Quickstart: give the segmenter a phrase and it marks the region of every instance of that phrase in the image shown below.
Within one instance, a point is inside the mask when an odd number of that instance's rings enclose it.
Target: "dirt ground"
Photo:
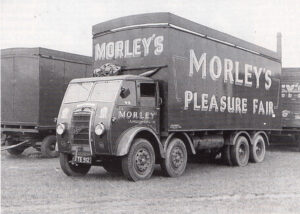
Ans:
[[[250,164],[245,167],[229,167],[216,162],[203,161],[189,163],[184,175],[178,178],[163,178],[158,165],[150,181],[130,182],[121,176],[113,176],[109,174],[101,167],[93,167],[87,176],[78,178],[68,177],[61,171],[58,159],[43,159],[37,151],[28,148],[20,157],[12,157],[5,152],[1,152],[1,185],[2,213],[38,213],[127,213],[252,213],[300,213],[300,154],[295,147],[272,146],[268,151],[264,162],[259,164]]]

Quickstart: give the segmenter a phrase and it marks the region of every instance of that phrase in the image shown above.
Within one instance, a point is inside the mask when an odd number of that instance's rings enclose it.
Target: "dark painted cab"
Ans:
[[[111,155],[118,156],[118,147],[122,137],[126,131],[133,127],[146,127],[158,135],[159,124],[158,85],[156,81],[146,77],[140,77],[129,75],[122,75],[124,76],[100,77],[77,79],[71,81],[66,92],[58,117],[57,134],[58,146],[59,152],[68,153],[77,156],[81,156],[92,157],[104,155]]]

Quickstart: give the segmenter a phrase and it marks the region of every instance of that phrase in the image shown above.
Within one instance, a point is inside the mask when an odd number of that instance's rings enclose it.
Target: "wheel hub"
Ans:
[[[183,162],[183,158],[184,156],[183,152],[179,147],[175,147],[172,151],[171,155],[172,165],[176,168],[180,167],[181,166]]]
[[[262,149],[263,151],[261,143],[259,142],[256,144],[255,151],[257,155],[257,156],[261,156],[262,154]]]
[[[142,172],[146,171],[149,167],[151,163],[150,163],[151,161],[149,152],[145,149],[143,149],[145,148],[141,149],[136,153],[136,157],[135,160],[137,169],[141,172]]]
[[[240,160],[243,160],[245,158],[246,154],[246,149],[244,145],[241,145],[238,151]]]

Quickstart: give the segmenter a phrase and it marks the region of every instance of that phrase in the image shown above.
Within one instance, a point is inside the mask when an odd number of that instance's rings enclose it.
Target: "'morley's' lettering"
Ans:
[[[234,61],[230,59],[226,58],[222,60],[219,56],[213,56],[208,62],[207,58],[207,54],[205,53],[202,54],[198,60],[193,49],[190,49],[190,68],[189,75],[191,78],[194,74],[194,68],[197,73],[201,70],[201,75],[202,79],[206,79],[209,72],[211,79],[215,81],[219,79],[223,74],[224,78],[224,83],[228,83],[238,85],[243,85],[247,87],[254,87],[258,88],[262,86],[260,86],[260,78],[264,75],[265,82],[264,86],[266,90],[270,89],[272,82],[271,77],[272,71],[265,68],[259,68],[255,66],[248,64],[244,64],[244,78],[240,78],[240,64],[238,61]],[[255,83],[253,83],[253,79],[256,79]]]
[[[129,119],[147,120],[153,120],[155,115],[155,113],[151,112],[144,112],[128,111],[119,111],[118,114],[118,118]]]
[[[163,45],[164,37],[162,36],[156,36],[154,33],[153,35],[147,38],[137,38],[132,40],[126,40],[124,41],[122,40],[114,42],[110,42],[106,43],[106,42],[99,44],[98,42],[95,46],[95,61],[100,60],[106,60],[122,58],[130,58],[135,57],[148,56],[150,52],[152,45],[154,48],[154,55],[160,55],[163,51]]]

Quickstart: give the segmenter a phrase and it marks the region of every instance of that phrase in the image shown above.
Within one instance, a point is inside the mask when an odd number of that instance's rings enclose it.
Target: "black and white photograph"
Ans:
[[[300,214],[300,1],[296,0],[225,0],[188,0],[123,0],[0,0],[1,123],[1,201],[1,214],[39,214],[124,213],[151,214],[155,213],[244,214]]]

